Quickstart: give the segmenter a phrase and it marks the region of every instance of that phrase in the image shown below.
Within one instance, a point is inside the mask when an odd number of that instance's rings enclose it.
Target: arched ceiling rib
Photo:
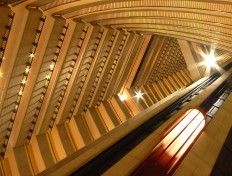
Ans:
[[[232,14],[231,1],[197,1],[181,0],[177,1],[167,0],[139,0],[127,1],[99,0],[95,1],[91,0],[79,1],[67,0],[51,1],[49,0],[41,4],[40,8],[48,13],[55,15],[60,15],[67,19],[81,20],[85,22],[96,23],[103,25],[135,31],[152,34],[161,34],[165,36],[172,36],[192,41],[197,41],[200,43],[208,44],[216,43],[220,48],[229,50],[227,49],[231,47],[231,21]],[[34,5],[38,5],[38,2],[34,2]]]
[[[49,12],[54,13],[58,11],[65,11],[63,12],[65,15],[66,11],[70,11],[74,10],[74,11],[83,9],[84,8],[88,8],[97,5],[99,5],[114,2],[120,2],[125,0],[54,0],[52,2],[46,3],[41,4],[40,8],[45,11],[51,11]],[[34,3],[32,4],[34,5],[38,2]]]
[[[183,0],[179,1],[165,0],[142,0],[144,1],[139,0],[137,1],[130,1],[116,2],[108,3],[111,1],[105,1],[107,2],[103,4],[99,3],[89,4],[84,6],[80,6],[77,2],[64,5],[55,8],[57,8],[58,9],[53,8],[53,13],[62,15],[67,16],[67,15],[72,16],[82,15],[90,13],[103,12],[109,10],[115,10],[120,9],[122,10],[128,8],[131,10],[134,8],[147,8],[148,10],[152,7],[153,8],[176,8],[180,11],[188,9],[191,10],[197,10],[208,11],[216,13],[227,13],[232,11],[230,4],[222,4],[219,2],[216,3],[212,1],[211,2],[199,1],[195,1]],[[82,1],[78,2],[82,4]],[[66,6],[63,9],[62,6]],[[66,10],[61,10],[64,9]]]

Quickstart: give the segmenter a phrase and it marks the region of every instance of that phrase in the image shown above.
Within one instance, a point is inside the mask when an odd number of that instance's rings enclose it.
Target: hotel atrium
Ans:
[[[101,175],[106,176],[151,176],[172,175],[181,176],[232,175],[232,76],[232,0],[226,0],[91,0],[0,0],[0,176],[49,176],[62,176],[66,175],[93,176]]]

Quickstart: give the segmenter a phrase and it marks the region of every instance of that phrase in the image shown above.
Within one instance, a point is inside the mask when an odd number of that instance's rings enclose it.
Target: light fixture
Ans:
[[[35,55],[32,53],[30,55],[31,58],[34,58]]]
[[[52,70],[53,70],[55,65],[53,63],[52,64],[51,63],[49,67],[51,71]]]
[[[127,98],[128,97],[124,94],[120,94],[120,92],[118,95],[121,101],[125,101]]]
[[[18,94],[21,96],[23,92],[21,91],[20,90]]]
[[[203,62],[205,66],[210,68],[213,67],[217,66],[217,61],[220,60],[216,57],[215,56],[214,50],[211,50],[209,55],[208,55],[204,53],[200,54],[204,57],[204,62]]]
[[[25,70],[26,73],[28,73],[30,69],[28,66]]]
[[[48,80],[50,79],[50,75],[48,74],[46,77],[47,81]]]
[[[137,98],[138,101],[141,97],[142,99],[142,95],[145,93],[141,93],[141,90],[137,91],[139,92],[134,92],[136,93],[135,97]]]
[[[21,84],[22,82],[23,86],[26,82],[26,80],[22,80]]]

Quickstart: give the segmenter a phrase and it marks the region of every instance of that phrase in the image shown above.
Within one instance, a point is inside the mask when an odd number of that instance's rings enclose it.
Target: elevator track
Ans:
[[[201,92],[209,86],[221,76],[221,74],[217,72],[208,78],[203,82],[191,90],[172,104],[153,117],[136,129],[104,151],[87,163],[77,170],[70,175],[72,176],[93,176],[101,175],[130,151],[159,127],[166,121],[183,107]],[[225,81],[214,91],[214,93],[199,106],[204,109],[208,117],[212,117],[212,113],[216,114],[214,113],[216,112],[211,109],[218,106],[215,103],[220,99],[225,99],[229,95],[230,89],[230,84]],[[232,65],[231,63],[224,68],[224,70],[228,70]]]

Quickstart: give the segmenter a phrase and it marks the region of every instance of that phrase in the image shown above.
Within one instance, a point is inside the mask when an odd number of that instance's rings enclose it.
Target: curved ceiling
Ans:
[[[31,173],[37,174],[50,167],[109,132],[125,121],[178,90],[192,83],[192,78],[188,67],[190,55],[195,53],[193,63],[203,61],[199,51],[207,53],[211,45],[216,45],[215,54],[225,63],[231,58],[232,34],[232,14],[231,1],[169,0],[133,0],[129,1],[115,0],[12,0],[9,6],[0,6],[0,15],[0,76],[0,157],[9,159],[12,172]],[[29,160],[22,160],[23,156],[35,158],[36,162],[34,166]],[[134,98],[142,91],[145,97],[139,100]],[[29,153],[25,148],[26,144],[32,146],[33,152]],[[199,77],[203,75],[204,67],[199,65]],[[186,44],[190,53],[183,53],[183,48]],[[0,176],[2,170],[0,161]],[[123,95],[127,100],[122,100]]]
[[[215,45],[219,48],[229,50],[232,45],[231,36],[231,21],[232,14],[231,1],[200,1],[180,0],[176,1],[168,0],[148,0],[118,1],[106,0],[108,1],[100,0],[79,0],[81,1],[65,0],[61,1],[55,0],[46,0],[48,1],[38,2],[36,1],[29,4],[29,6],[37,6],[47,13],[57,16],[61,16],[67,19],[80,20],[85,22],[96,23],[100,25],[105,25],[114,28],[120,28],[147,34],[156,34],[178,38],[209,45]]]

